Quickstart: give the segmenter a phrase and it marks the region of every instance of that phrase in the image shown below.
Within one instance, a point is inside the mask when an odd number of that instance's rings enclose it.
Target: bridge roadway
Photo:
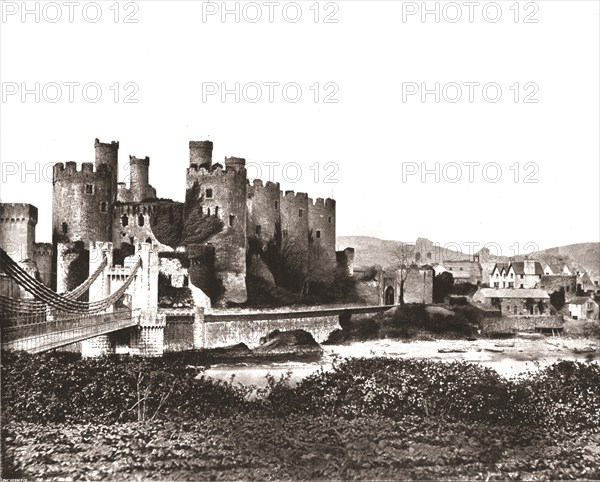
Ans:
[[[208,323],[213,322],[238,321],[275,320],[281,320],[301,318],[317,318],[327,316],[338,316],[344,313],[352,315],[357,314],[375,314],[384,312],[392,308],[397,305],[388,305],[360,306],[344,306],[332,308],[305,309],[293,311],[264,310],[256,311],[244,311],[222,310],[206,311],[204,317],[204,321]]]
[[[2,326],[2,350],[25,350],[31,353],[39,353],[57,348],[105,334],[138,325],[138,317],[133,317],[130,309],[120,309],[110,313],[105,313],[85,315],[71,315],[66,318],[62,318],[40,322],[7,326]]]

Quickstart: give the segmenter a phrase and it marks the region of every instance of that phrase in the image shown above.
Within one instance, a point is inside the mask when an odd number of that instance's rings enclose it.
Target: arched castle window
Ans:
[[[128,226],[128,216],[125,214],[124,214],[121,219],[122,224],[124,227]]]
[[[211,212],[210,208],[207,208],[207,217],[210,217],[211,216]]]
[[[235,222],[235,215],[229,215],[229,225],[230,227],[234,226]]]
[[[85,187],[85,194],[89,194],[89,195],[93,194],[93,184],[86,184]]]
[[[213,198],[213,189],[207,187],[205,197],[208,199]]]
[[[67,234],[68,230],[68,224],[65,222],[63,222],[62,225],[62,232],[63,234]]]
[[[328,218],[328,223],[332,223],[332,218],[330,215]]]
[[[144,217],[141,213],[138,217],[138,226],[144,226]]]

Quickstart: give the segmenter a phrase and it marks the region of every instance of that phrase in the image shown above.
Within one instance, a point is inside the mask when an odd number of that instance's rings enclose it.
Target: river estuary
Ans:
[[[356,342],[345,345],[323,345],[324,353],[320,361],[310,362],[259,363],[226,365],[214,365],[204,373],[214,379],[261,387],[266,385],[266,375],[270,374],[277,378],[291,372],[291,383],[297,383],[305,377],[319,370],[330,370],[334,364],[345,358],[358,357],[374,357],[383,356],[393,358],[426,358],[445,362],[460,361],[479,364],[493,369],[503,376],[509,378],[523,375],[532,372],[561,360],[573,360],[598,362],[599,355],[597,341],[583,338],[572,339],[566,338],[557,338],[531,339],[518,338],[507,340],[478,340],[474,341],[458,340],[415,341],[383,340]]]

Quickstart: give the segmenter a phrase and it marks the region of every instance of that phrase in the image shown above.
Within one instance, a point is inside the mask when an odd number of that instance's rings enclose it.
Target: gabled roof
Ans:
[[[597,304],[591,297],[581,296],[580,297],[576,297],[567,303],[569,304],[578,305],[582,305],[587,303],[588,302],[593,302]]]
[[[520,274],[525,274],[524,265],[525,267],[525,262],[513,262],[510,264],[515,272],[515,274],[522,275]],[[534,265],[535,271],[534,275],[544,275],[544,271],[540,263],[535,261]]]
[[[510,263],[496,263],[494,268],[492,269],[491,273],[492,273],[497,269],[501,274],[503,270],[506,271],[508,270],[509,264]]]
[[[552,273],[553,274],[557,275],[558,274],[562,274],[564,273],[564,269],[566,265],[565,263],[547,263],[545,267],[549,267]]]

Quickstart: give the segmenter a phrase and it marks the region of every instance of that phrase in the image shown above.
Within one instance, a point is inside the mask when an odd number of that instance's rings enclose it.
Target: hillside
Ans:
[[[395,263],[397,258],[394,253],[399,251],[400,241],[387,240],[366,236],[341,236],[336,239],[339,249],[351,247],[355,248],[355,266],[368,266],[375,265],[388,266]],[[555,247],[539,251],[535,257],[542,263],[562,261],[575,270],[586,271],[594,277],[600,276],[600,242],[591,242]],[[420,262],[438,263],[445,259],[468,259],[468,255],[463,253],[443,248],[424,238],[420,238],[414,243],[404,243],[412,249],[420,252]],[[481,261],[490,261],[507,262],[510,258],[502,256],[497,259],[490,259],[489,253],[481,252]],[[526,256],[517,256],[514,260],[521,260]],[[426,257],[428,253],[432,254],[430,258]]]

